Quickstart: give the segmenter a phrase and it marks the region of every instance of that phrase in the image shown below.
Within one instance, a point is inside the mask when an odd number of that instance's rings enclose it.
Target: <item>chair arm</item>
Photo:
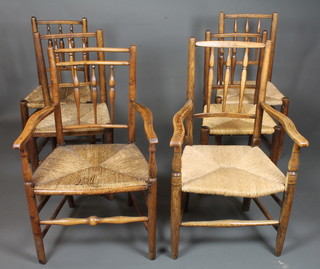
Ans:
[[[144,124],[144,129],[148,140],[150,144],[156,144],[158,143],[158,139],[154,130],[153,125],[153,116],[151,110],[144,106],[134,101],[131,101],[131,103],[136,110],[141,116],[143,120]]]
[[[173,118],[173,122],[174,132],[170,142],[170,147],[177,147],[175,146],[181,147],[183,144],[184,139],[185,135],[185,130],[183,121],[193,109],[193,101],[190,99],[188,99],[184,106],[175,114]]]
[[[265,103],[262,103],[262,108],[272,117],[279,121],[287,133],[296,144],[300,147],[308,147],[309,143],[307,139],[302,136],[297,130],[294,124],[290,118],[286,116],[285,115],[269,105]]]
[[[38,124],[46,117],[54,111],[54,107],[46,107],[34,113],[28,120],[22,132],[18,138],[15,141],[13,145],[13,149],[19,149],[23,148],[31,137],[33,132]]]

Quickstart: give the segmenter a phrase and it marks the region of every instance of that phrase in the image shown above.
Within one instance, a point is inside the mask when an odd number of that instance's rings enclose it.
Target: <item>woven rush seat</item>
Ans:
[[[146,188],[148,176],[148,164],[144,157],[135,144],[94,144],[89,145],[80,145],[62,146],[58,147],[44,160],[36,171],[33,176],[33,181],[35,184],[35,192],[40,193],[51,192],[74,194],[79,194],[85,191],[87,192],[91,190],[95,193],[119,188],[124,187],[139,187]]]
[[[268,81],[267,84],[266,91],[266,95],[265,102],[270,105],[282,105],[282,98],[285,97],[279,90],[272,82]],[[234,104],[240,103],[239,102],[239,89],[228,89],[228,92],[227,103]],[[243,103],[254,103],[254,89],[252,88],[248,88],[246,89],[245,90],[244,99]],[[218,88],[217,92],[217,96],[223,96],[223,90]],[[254,85],[255,81],[247,81],[247,85],[248,84]]]
[[[207,117],[203,119],[202,126],[208,126],[210,129],[210,134],[219,135],[249,135],[253,134],[254,124],[254,119],[235,118],[225,117]],[[275,122],[267,113],[263,113],[262,132],[264,134],[274,134],[274,128],[277,124]],[[251,104],[243,104],[243,113],[255,114],[256,106]],[[210,113],[218,113],[222,111],[221,104],[210,104]],[[238,104],[227,104],[226,111],[229,112],[237,112],[238,108]],[[203,111],[206,112],[206,105]]]
[[[73,104],[61,104],[62,121],[64,126],[73,125],[77,125],[77,115],[76,106]],[[54,114],[51,114],[39,123],[35,131],[35,136],[38,133],[47,134],[45,135],[55,134],[56,131],[55,126]],[[93,109],[93,105],[89,103],[90,104],[80,104],[80,118],[81,124],[90,124],[94,123],[93,118],[94,120],[93,113],[94,113]],[[106,103],[102,103],[97,106],[97,123],[103,124],[110,123],[110,119],[108,109]],[[76,131],[86,131],[86,129],[84,128]],[[93,131],[97,129],[90,128],[89,131]]]
[[[45,106],[44,103],[42,89],[40,85],[39,85],[30,93],[28,95],[25,99],[27,102],[27,107],[32,108],[42,108]],[[74,103],[74,88],[72,87],[60,87],[60,100],[62,104],[65,104]],[[86,103],[90,101],[91,101],[90,87],[86,86],[81,86],[80,88],[79,86],[80,96],[80,102],[82,103]],[[49,92],[51,99],[52,97],[51,87],[49,87],[50,92]]]
[[[221,146],[195,145],[185,147],[182,157],[182,191],[196,193],[243,197],[253,198],[285,191],[285,187],[286,177],[277,167],[262,151],[259,147],[243,146]]]

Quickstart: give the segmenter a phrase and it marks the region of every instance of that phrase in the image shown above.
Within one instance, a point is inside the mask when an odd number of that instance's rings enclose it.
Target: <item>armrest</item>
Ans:
[[[131,102],[133,106],[136,110],[140,114],[142,118],[144,123],[144,127],[147,138],[150,144],[154,144],[158,143],[158,139],[155,133],[153,126],[153,116],[151,111],[146,107],[134,101],[131,101]]]
[[[309,143],[307,139],[302,136],[297,130],[294,124],[291,119],[286,116],[282,113],[265,103],[261,104],[264,110],[272,117],[279,121],[287,133],[296,144],[300,147],[308,147]]]
[[[176,146],[181,147],[183,144],[184,139],[185,135],[185,130],[183,122],[184,120],[192,110],[193,108],[193,103],[191,99],[188,99],[184,106],[175,114],[173,118],[173,122],[174,132],[170,142],[170,147],[174,147]]]
[[[38,124],[42,120],[54,111],[54,107],[46,107],[42,109],[33,114],[28,120],[22,132],[18,138],[15,141],[13,145],[13,149],[20,149],[25,146],[28,141],[31,137],[33,132]]]

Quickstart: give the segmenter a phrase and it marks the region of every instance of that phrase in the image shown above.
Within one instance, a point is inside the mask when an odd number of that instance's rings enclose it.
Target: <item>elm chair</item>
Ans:
[[[40,35],[39,31],[33,33],[40,86],[28,95],[26,99],[20,102],[21,114],[23,126],[25,125],[29,117],[31,108],[37,110],[52,104],[52,88],[47,75],[49,68],[49,63],[45,56],[48,53],[43,49],[46,47],[62,48],[83,47],[93,46],[96,47],[103,47],[104,43],[102,30],[98,30],[93,33],[67,33]],[[34,139],[30,140],[29,146],[32,153],[29,158],[34,170],[38,162],[38,153],[42,150],[49,138],[55,138],[56,136],[54,116],[51,115],[38,125],[33,135]],[[59,79],[61,110],[63,115],[62,117],[64,121],[69,121],[75,118],[73,90],[69,83],[62,83],[71,77],[71,73],[70,67],[59,67]],[[99,107],[98,114],[100,119],[104,118],[104,123],[110,123],[110,119],[107,104],[106,89],[102,89],[99,93]],[[82,109],[86,109],[88,114],[92,108],[88,103],[92,102],[89,87],[81,85],[79,88],[80,94],[80,103],[84,103]],[[92,131],[66,131],[64,135],[81,136],[88,136],[92,141],[95,135],[107,135],[104,131],[96,129]],[[79,71],[81,71],[86,81],[90,81],[89,73],[87,67],[80,67]],[[82,58],[84,60],[90,59],[88,53],[83,53]],[[35,141],[40,137],[46,138],[39,142]],[[61,60],[65,59],[65,55],[60,55]],[[110,140],[112,134],[110,134],[108,139]]]
[[[39,262],[46,263],[43,239],[52,225],[78,225],[83,224],[94,225],[102,223],[111,224],[122,224],[134,222],[142,222],[147,229],[149,246],[149,258],[154,259],[156,254],[155,247],[156,230],[157,170],[155,156],[157,137],[153,129],[153,123],[152,114],[150,110],[136,102],[136,45],[126,48],[88,48],[54,49],[48,48],[50,67],[50,72],[52,91],[52,104],[31,115],[23,131],[14,143],[13,147],[20,150],[22,161],[22,170],[33,235]],[[138,212],[138,216],[113,216],[101,217],[91,216],[87,218],[56,218],[66,200],[73,206],[73,195],[85,196],[90,195],[109,195],[115,193],[129,193],[131,199]],[[28,149],[26,145],[39,125],[49,117],[53,112],[56,125],[57,146],[33,172],[28,162]],[[65,133],[73,130],[84,131],[103,128],[117,128],[127,133],[127,140],[119,144],[86,144],[66,145],[64,137]],[[61,67],[72,67],[72,87],[74,91],[74,107],[75,118],[67,122],[62,119],[62,105],[60,101],[60,94],[59,71]],[[111,86],[109,92],[111,102],[110,111],[110,117],[114,118],[114,112],[118,111],[122,116],[126,110],[127,118],[124,123],[107,123],[101,122],[98,116],[99,105],[98,98],[100,90],[105,90],[107,80]],[[136,111],[142,116],[147,139],[149,156],[147,161],[135,143],[136,121]],[[51,218],[43,219],[39,214],[51,196],[62,196],[62,200],[53,214]],[[79,90],[80,85],[90,87],[92,112],[83,116],[85,104],[81,104]],[[128,84],[127,97],[115,103],[116,83],[121,81],[121,85]],[[142,192],[145,196],[146,210],[139,207],[135,192]],[[89,82],[80,73],[80,68],[88,68],[90,75]],[[115,55],[116,60],[104,60],[104,54]],[[83,53],[90,54],[90,60],[82,60]],[[37,202],[36,195],[40,195],[45,197],[41,202]],[[62,60],[61,55],[65,55],[66,59]]]
[[[269,225],[273,226],[277,232],[276,247],[275,255],[280,256],[283,246],[292,204],[298,168],[300,147],[308,147],[308,141],[298,133],[293,123],[288,117],[264,102],[268,75],[268,66],[270,61],[271,41],[264,43],[232,41],[206,41],[196,42],[194,38],[190,38],[189,43],[188,78],[187,89],[187,101],[180,111],[176,113],[173,119],[174,132],[170,144],[174,149],[174,155],[172,165],[171,200],[171,238],[172,258],[178,258],[180,228],[201,226],[210,227],[238,227],[258,225],[258,226]],[[224,80],[224,93],[227,97],[228,86],[231,73],[232,49],[244,50],[244,63],[251,49],[260,49],[261,65],[261,76],[259,80],[259,93],[255,111],[246,111],[245,105],[240,102],[236,110],[228,104],[225,98],[221,104],[216,104],[216,109],[196,114],[194,104],[196,95],[194,89],[195,85],[196,47],[210,47],[210,67],[208,84],[212,85],[213,77],[213,70],[217,64],[217,57],[213,57],[215,51],[224,49],[228,54]],[[191,193],[232,197],[243,197],[243,210],[249,210],[251,198],[256,203],[266,218],[257,220],[237,219],[230,219],[201,221],[187,220],[183,218],[185,199],[186,195]],[[193,145],[193,134],[194,118],[208,118],[217,119],[225,117],[250,119],[254,121],[254,131],[251,145],[205,145]],[[287,174],[282,173],[275,163],[273,157],[269,158],[260,148],[262,118],[266,112],[281,124],[294,143],[291,157],[289,161]],[[279,217],[274,219],[258,198],[270,195],[280,207]],[[247,74],[246,63],[241,72],[241,80],[240,100],[243,100],[245,82]],[[277,196],[279,192],[284,194],[282,200]],[[188,215],[192,213],[190,209]]]

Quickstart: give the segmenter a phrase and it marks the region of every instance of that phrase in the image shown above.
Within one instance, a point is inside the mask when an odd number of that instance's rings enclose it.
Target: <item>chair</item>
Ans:
[[[31,25],[35,48],[35,53],[38,73],[39,85],[29,93],[27,97],[22,100],[21,105],[22,123],[24,127],[29,115],[28,108],[37,109],[50,105],[50,93],[48,80],[47,76],[48,66],[46,54],[46,46],[64,47],[67,32],[74,33],[78,32],[83,33],[87,33],[87,19],[83,17],[81,21],[69,20],[37,20],[36,17],[31,17]],[[59,39],[57,35],[61,34],[64,35],[63,39]],[[48,43],[44,44],[43,40],[44,40]]]
[[[269,34],[268,39],[272,40],[271,56],[269,68],[268,73],[268,79],[266,95],[266,103],[267,103],[273,106],[282,106],[282,111],[287,115],[288,111],[289,99],[284,96],[275,85],[271,82],[275,51],[277,30],[278,20],[278,13],[276,12],[269,14],[225,14],[224,12],[220,12],[219,14],[218,33],[253,33],[260,33],[264,30],[267,30]],[[236,103],[237,94],[232,92],[228,93],[235,96],[229,98],[229,103]],[[245,98],[249,100],[253,100],[254,93],[252,91],[248,91]],[[206,34],[206,40],[210,40],[210,35],[208,31]],[[256,58],[251,64],[257,64],[257,58]],[[243,29],[239,28],[242,21]],[[217,94],[221,97],[221,90]],[[231,27],[233,28],[231,31]]]
[[[276,86],[271,82],[273,65],[274,60],[276,39],[278,19],[278,13],[275,12],[271,14],[226,14],[220,11],[219,15],[218,34],[231,33],[241,35],[241,33],[262,33],[262,30],[267,30],[269,34],[268,39],[272,40],[271,56],[268,74],[268,79],[266,95],[266,103],[267,103],[273,106],[280,106],[280,110],[283,114],[288,115],[289,103],[289,98],[284,96]],[[254,87],[247,87],[245,91],[244,100],[245,103],[252,103],[254,100]],[[234,104],[238,102],[237,97],[238,95],[235,89],[230,89],[228,93],[229,97],[227,102]],[[280,158],[284,139],[284,130],[279,130],[280,134],[279,152],[278,153]],[[208,76],[208,55],[206,52],[205,59],[204,77]],[[210,31],[206,31],[205,40],[211,40],[215,37]],[[257,54],[254,54],[254,59],[249,61],[250,66],[258,63]],[[222,90],[218,88],[217,92],[218,102],[222,97]],[[204,83],[204,96],[206,96],[207,88],[207,83]],[[256,82],[248,80],[246,84],[253,84]],[[220,143],[222,137],[218,137],[217,142]],[[261,37],[256,39],[257,43],[263,37]],[[233,40],[239,40],[236,35]],[[241,64],[239,61],[235,64]]]
[[[83,224],[94,225],[102,223],[117,224],[136,222],[142,222],[147,229],[149,246],[149,258],[154,260],[156,253],[155,246],[156,230],[157,170],[155,156],[157,137],[153,129],[153,123],[152,114],[150,110],[136,102],[136,46],[132,44],[131,48],[84,48],[48,49],[52,90],[52,104],[34,113],[29,119],[23,131],[14,143],[13,147],[20,150],[22,161],[22,171],[34,239],[39,262],[46,263],[43,239],[51,225],[78,225]],[[56,218],[66,200],[73,206],[73,195],[102,195],[128,192],[138,212],[138,216],[91,217],[85,218]],[[57,146],[33,172],[28,162],[28,151],[27,144],[34,134],[36,128],[44,122],[53,112],[56,125]],[[128,141],[122,144],[87,144],[65,145],[65,132],[99,130],[103,128],[115,128],[126,131],[128,135]],[[72,85],[74,92],[74,107],[75,119],[68,122],[63,121],[62,106],[60,99],[59,69],[63,67],[70,67],[72,71]],[[135,142],[136,122],[136,111],[143,117],[145,131],[149,144],[149,160],[145,159]],[[115,105],[116,87],[116,82],[121,82],[121,86],[128,83],[128,97],[123,100],[128,105],[127,112],[127,123],[122,124],[114,123],[115,110],[122,115],[126,108],[119,106],[120,98]],[[107,81],[109,81],[110,113],[111,123],[101,122],[98,116],[99,105],[97,92],[106,90]],[[39,214],[51,196],[63,196],[62,200],[50,219],[42,219]],[[92,108],[90,113],[84,115],[85,104],[80,103],[79,86],[86,86],[90,87],[92,102],[89,104]],[[144,192],[147,208],[147,215],[143,214],[143,208],[138,207],[138,201],[135,196],[135,192]],[[79,70],[86,67],[91,75],[88,82]],[[116,60],[105,60],[105,54],[115,55]],[[36,194],[45,197],[39,204],[36,199]],[[90,54],[90,60],[81,59],[84,53]],[[116,73],[123,75],[124,79],[118,79]]]
[[[194,227],[198,226],[213,227],[238,227],[258,225],[271,225],[276,229],[277,235],[275,255],[279,256],[282,250],[290,214],[293,198],[299,162],[300,147],[308,147],[308,141],[298,133],[292,121],[286,116],[264,102],[268,75],[268,67],[271,49],[271,40],[264,43],[232,41],[208,41],[196,42],[194,38],[190,38],[189,43],[188,77],[187,92],[187,101],[181,110],[175,114],[173,120],[174,132],[169,145],[174,148],[174,155],[172,165],[171,200],[171,238],[172,258],[178,258],[180,227]],[[209,82],[211,87],[213,78],[213,70],[217,64],[217,57],[213,58],[214,52],[218,50],[226,50],[228,54],[224,80],[224,98],[227,94],[229,79],[231,72],[231,57],[233,49],[244,50],[244,66],[240,74],[242,86],[238,98],[243,99],[246,76],[246,63],[250,50],[259,48],[261,60],[261,76],[259,80],[259,90],[258,99],[255,112],[246,112],[245,105],[240,101],[236,110],[229,106],[226,99],[223,99],[222,104],[216,104],[216,108],[202,113],[195,113],[194,101],[195,97],[194,86],[196,61],[195,57],[196,47],[210,47],[210,59]],[[243,210],[249,210],[251,198],[256,203],[266,218],[258,220],[236,219],[231,219],[200,221],[193,221],[183,220],[183,211],[186,204],[185,197],[190,193],[213,195],[219,195],[229,197],[243,197]],[[218,145],[193,145],[193,120],[197,118],[210,118],[217,121],[220,117],[231,118],[241,118],[254,121],[254,131],[251,145],[234,145],[230,146]],[[279,122],[294,142],[286,176],[275,164],[276,155],[270,158],[260,149],[262,117],[267,113]],[[270,195],[280,207],[279,218],[273,218],[259,198]],[[283,192],[282,200],[276,195]],[[277,147],[277,141],[274,141],[274,146]]]
[[[34,32],[33,35],[37,64],[40,85],[23,100],[20,103],[22,125],[25,126],[30,114],[30,109],[36,110],[52,105],[52,91],[47,74],[48,68],[48,62],[44,48],[47,46],[57,48],[85,47],[92,46],[103,47],[104,43],[102,30],[98,30],[93,33],[65,33],[40,35],[40,32]],[[59,67],[59,80],[61,109],[63,114],[63,119],[70,122],[75,116],[73,102],[74,102],[73,93],[73,88],[67,83],[63,83],[71,76],[71,71],[69,67]],[[33,137],[55,138],[56,135],[54,118],[52,114],[38,126],[33,134]],[[34,170],[37,166],[38,160],[38,154],[46,144],[48,138],[37,145],[35,139],[30,141],[30,150],[32,153],[29,158]],[[80,86],[80,103],[90,103],[91,101],[90,91],[88,86]],[[101,130],[99,131],[96,130],[88,132],[65,132],[65,135],[69,135],[89,136],[103,134]],[[107,111],[107,101],[105,89],[102,89],[99,96],[101,105]],[[103,117],[106,124],[110,121],[108,112],[104,111],[99,111],[99,118]],[[81,71],[86,80],[89,81],[89,74],[87,68],[82,68]],[[82,57],[84,61],[88,59],[88,54],[83,53]],[[111,142],[112,134],[108,138]],[[83,105],[89,108],[89,104]]]

